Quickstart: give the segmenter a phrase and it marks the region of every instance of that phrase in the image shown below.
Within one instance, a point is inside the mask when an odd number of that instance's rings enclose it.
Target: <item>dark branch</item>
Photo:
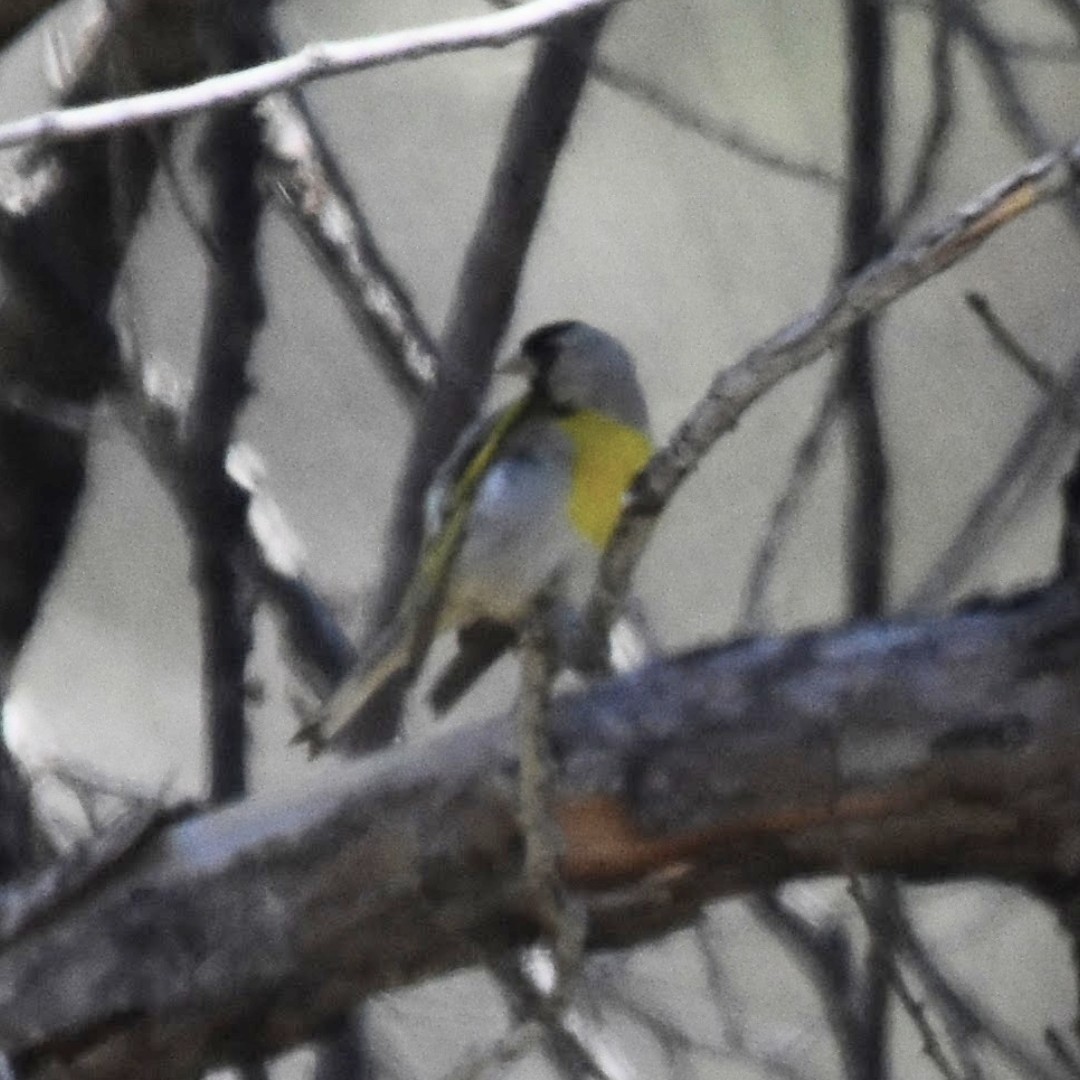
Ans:
[[[921,209],[932,193],[944,153],[947,147],[955,114],[954,87],[955,76],[952,59],[953,36],[951,25],[943,9],[937,7],[934,16],[934,37],[930,60],[931,96],[932,102],[906,193],[902,198],[892,220],[891,233],[897,236]]]
[[[253,639],[254,593],[250,576],[243,564],[247,554],[247,501],[226,474],[226,460],[237,419],[250,388],[247,370],[254,339],[265,315],[257,267],[257,239],[262,207],[254,176],[260,152],[259,132],[251,107],[245,105],[211,114],[200,154],[210,180],[210,226],[215,256],[208,268],[209,281],[199,366],[185,424],[185,468],[193,535],[195,578],[199,590],[203,653],[203,690],[210,745],[210,795],[215,802],[239,797],[246,791],[246,666]],[[210,0],[201,15],[205,46],[219,71],[256,63],[262,56],[265,10],[264,0],[236,0],[224,5]]]

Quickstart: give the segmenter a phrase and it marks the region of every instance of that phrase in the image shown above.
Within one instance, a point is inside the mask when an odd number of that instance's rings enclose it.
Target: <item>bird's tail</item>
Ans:
[[[395,618],[368,644],[354,669],[323,704],[299,730],[293,741],[307,744],[314,755],[339,738],[363,712],[381,690],[395,678],[408,672],[417,658],[417,634],[399,618]]]

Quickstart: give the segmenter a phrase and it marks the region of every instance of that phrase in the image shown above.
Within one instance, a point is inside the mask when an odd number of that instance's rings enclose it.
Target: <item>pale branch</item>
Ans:
[[[259,102],[256,112],[262,123],[263,175],[269,191],[293,227],[300,234],[341,297],[356,329],[389,376],[389,381],[408,408],[416,408],[420,394],[433,381],[438,363],[438,347],[419,315],[409,292],[379,247],[342,172],[310,111],[299,96],[273,95]]]
[[[946,16],[969,41],[982,68],[988,89],[1000,117],[1027,155],[1043,154],[1054,146],[1054,139],[1039,115],[1031,105],[1011,66],[1010,59],[999,35],[985,16],[984,8],[970,0],[938,0],[944,7]],[[1073,192],[1063,200],[1064,208],[1075,231],[1080,233],[1080,199]]]
[[[691,919],[707,899],[817,873],[893,871],[917,878],[984,876],[1063,891],[1074,887],[1080,838],[1080,746],[1074,732],[1080,697],[1080,596],[1064,581],[1024,597],[943,618],[863,624],[819,633],[700,649],[552,701],[551,736],[559,771],[555,809],[564,834],[563,880],[589,908],[589,947],[623,945],[655,936]],[[31,1079],[68,1067],[84,1078],[125,1076],[150,1054],[166,1080],[227,1060],[259,1058],[304,1039],[364,995],[469,964],[536,938],[540,921],[523,886],[514,732],[501,717],[441,732],[355,764],[300,795],[267,794],[166,827],[123,864],[0,953],[0,1049]]]
[[[249,101],[319,79],[423,57],[477,48],[499,48],[571,19],[607,8],[619,0],[528,0],[512,9],[359,39],[310,43],[291,55],[182,86],[73,108],[52,110],[0,125],[0,148],[31,142],[42,144],[82,138],[112,130],[186,116],[206,110]]]
[[[999,228],[1025,212],[1072,189],[1080,142],[1036,159],[953,214],[872,262],[848,281],[839,284],[820,306],[802,315],[715,376],[709,390],[636,480],[619,524],[605,554],[589,613],[590,639],[601,641],[628,589],[633,574],[665,506],[718,438],[734,427],[743,413],[779,382],[810,364],[838,341],[855,324],[878,311],[975,250]]]

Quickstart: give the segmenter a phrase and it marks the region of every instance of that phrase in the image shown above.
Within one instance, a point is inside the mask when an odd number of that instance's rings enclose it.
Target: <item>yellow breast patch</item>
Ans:
[[[606,547],[620,515],[624,495],[631,482],[649,460],[654,449],[647,434],[610,418],[595,410],[582,410],[556,422],[574,443],[574,461],[569,516],[574,526],[599,549]]]

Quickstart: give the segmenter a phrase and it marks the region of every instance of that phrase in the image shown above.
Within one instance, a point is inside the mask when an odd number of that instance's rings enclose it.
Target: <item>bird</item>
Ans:
[[[500,372],[527,377],[527,390],[514,401],[467,429],[433,479],[424,501],[424,538],[415,573],[393,618],[363,649],[356,665],[319,711],[303,736],[317,748],[334,743],[392,678],[418,670],[434,637],[455,629],[464,640],[471,627],[508,627],[511,639],[543,595],[553,624],[564,636],[576,629],[591,593],[601,554],[615,530],[630,484],[652,456],[653,446],[645,398],[630,353],[612,335],[576,319],[546,324],[528,334]]]

